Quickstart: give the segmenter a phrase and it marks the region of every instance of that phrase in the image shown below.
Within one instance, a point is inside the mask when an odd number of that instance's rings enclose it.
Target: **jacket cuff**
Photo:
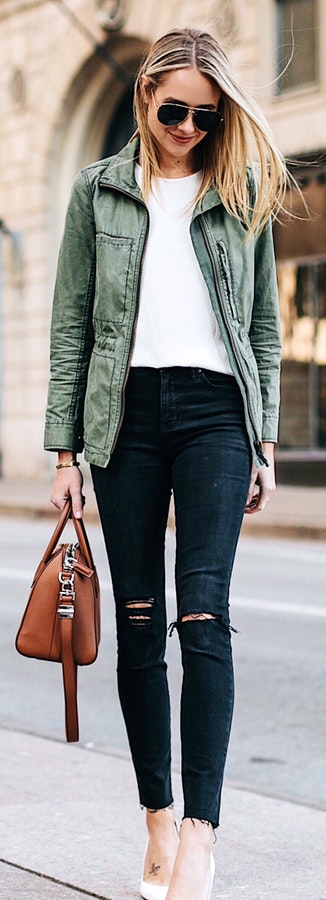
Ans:
[[[278,417],[267,416],[263,416],[262,431],[262,442],[278,443],[278,433],[279,421]]]
[[[45,424],[44,439],[44,450],[58,450],[67,449],[73,452],[78,453],[82,452],[84,445],[83,435],[80,431],[76,433],[75,427],[64,423],[56,424]]]

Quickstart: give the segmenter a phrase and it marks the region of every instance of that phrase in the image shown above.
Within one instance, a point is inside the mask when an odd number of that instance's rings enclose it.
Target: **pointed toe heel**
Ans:
[[[168,890],[168,886],[160,886],[152,885],[146,881],[142,880],[140,889],[141,897],[145,900],[165,900]]]
[[[215,861],[213,853],[211,851],[210,856],[210,885],[207,900],[210,900],[212,891],[213,883],[215,875]]]

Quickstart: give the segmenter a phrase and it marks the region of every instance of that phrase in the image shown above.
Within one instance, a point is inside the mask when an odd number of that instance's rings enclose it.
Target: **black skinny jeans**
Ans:
[[[184,797],[184,816],[208,820],[214,827],[218,825],[221,790],[232,717],[234,690],[228,602],[230,579],[250,480],[251,456],[245,425],[241,394],[234,377],[197,368],[131,368],[126,389],[125,413],[117,444],[107,469],[92,466],[92,474],[109,560],[116,606],[118,649],[118,688],[138,784],[141,804],[150,809],[164,808],[173,801],[171,786],[170,708],[165,656],[167,626],[165,600],[164,544],[171,490],[174,496],[176,523],[176,565],[177,627],[181,648],[183,675],[181,711],[182,776]],[[183,617],[200,613],[210,614],[215,618],[183,621]]]

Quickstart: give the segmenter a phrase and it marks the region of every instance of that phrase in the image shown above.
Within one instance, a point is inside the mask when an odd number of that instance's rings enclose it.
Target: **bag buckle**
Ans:
[[[72,591],[74,587],[74,580],[75,576],[73,571],[71,574],[64,572],[59,572],[58,577],[59,581],[62,586],[61,592],[64,592],[64,588],[65,586],[69,586]]]
[[[63,562],[63,570],[58,573],[58,578],[61,588],[59,595],[59,606],[57,611],[60,618],[68,618],[72,619],[74,615],[75,592],[74,589],[75,575],[73,567],[76,555],[75,551],[76,547],[71,544],[67,546]]]
[[[73,604],[71,605],[60,605],[57,611],[60,618],[71,619],[75,618],[74,617],[75,608]]]
[[[66,550],[63,562],[63,567],[64,571],[73,571],[74,567],[74,563],[76,559],[76,552],[79,547],[79,543],[75,544],[67,544]]]

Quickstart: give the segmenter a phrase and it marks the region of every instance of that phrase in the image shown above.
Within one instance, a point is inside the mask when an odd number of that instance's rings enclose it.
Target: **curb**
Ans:
[[[326,488],[291,487],[281,485],[278,489],[270,505],[262,513],[255,516],[244,516],[241,534],[245,537],[284,539],[292,539],[304,541],[326,541]],[[50,501],[51,486],[47,483],[25,482],[16,482],[3,479],[0,483],[0,515],[4,517],[22,517],[26,519],[54,519],[58,517],[58,512]],[[99,517],[95,498],[91,485],[87,484],[87,501],[85,511],[86,522],[99,525]],[[174,514],[172,501],[167,525],[174,529]]]

